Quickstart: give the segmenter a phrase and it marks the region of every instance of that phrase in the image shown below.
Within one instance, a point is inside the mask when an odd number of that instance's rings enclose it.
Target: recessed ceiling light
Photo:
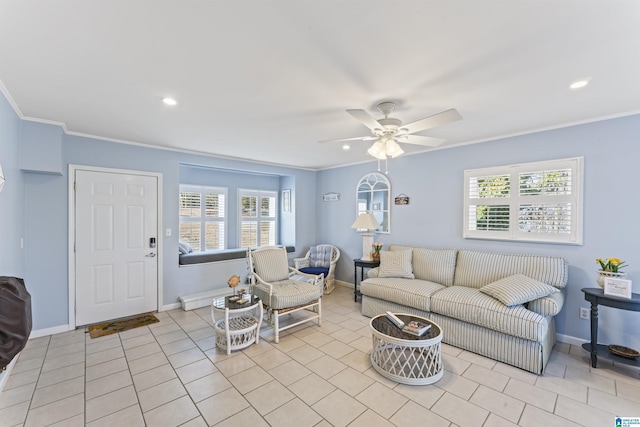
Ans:
[[[177,105],[177,101],[175,99],[168,97],[164,97],[166,98],[162,98],[162,102],[167,105],[173,106]]]
[[[590,83],[590,79],[583,79],[574,82],[568,87],[573,90],[583,88],[589,84]]]
[[[346,144],[345,143],[342,147],[342,149],[346,151],[350,149],[351,148],[350,145]]]

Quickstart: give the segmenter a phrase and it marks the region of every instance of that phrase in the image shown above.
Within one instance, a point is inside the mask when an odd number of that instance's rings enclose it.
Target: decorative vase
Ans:
[[[380,252],[378,251],[373,251],[372,254],[372,260],[376,262],[379,262],[380,260]]]
[[[626,276],[626,273],[620,272],[614,272],[608,271],[598,270],[598,276],[597,281],[598,285],[602,288],[604,288],[605,279],[608,277],[617,278],[622,278]]]

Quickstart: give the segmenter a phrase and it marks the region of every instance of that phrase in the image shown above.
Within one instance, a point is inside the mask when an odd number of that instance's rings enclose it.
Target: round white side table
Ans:
[[[259,334],[263,316],[263,305],[259,298],[255,296],[251,297],[249,302],[242,304],[230,301],[231,296],[227,296],[214,299],[211,306],[211,312],[216,334],[216,346],[227,351],[228,356],[232,350],[239,350],[259,342]]]

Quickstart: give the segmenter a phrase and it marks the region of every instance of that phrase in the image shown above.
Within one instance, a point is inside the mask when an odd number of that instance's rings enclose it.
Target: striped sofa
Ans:
[[[413,314],[429,318],[442,327],[443,342],[537,374],[542,374],[555,342],[555,326],[554,317],[562,309],[568,276],[568,266],[565,260],[559,257],[515,254],[505,254],[466,250],[417,248],[395,245],[390,245],[390,255],[400,252],[410,260],[409,273],[391,274],[386,270],[384,256],[379,268],[370,270],[368,278],[361,283],[362,301],[362,314],[371,317],[388,311]]]

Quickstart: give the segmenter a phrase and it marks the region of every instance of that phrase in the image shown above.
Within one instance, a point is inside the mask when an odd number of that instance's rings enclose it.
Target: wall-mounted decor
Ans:
[[[409,198],[406,194],[402,193],[401,194],[395,197],[395,204],[398,205],[408,205],[409,203]]]
[[[285,213],[290,213],[291,211],[291,189],[287,189],[282,191],[282,211]]]
[[[339,201],[340,197],[340,193],[327,193],[323,195],[323,201],[327,202],[328,201]]]
[[[386,234],[390,233],[390,202],[391,198],[390,183],[388,179],[385,175],[377,173],[369,173],[360,180],[356,188],[356,216],[366,213],[372,213],[379,225],[377,232]]]

